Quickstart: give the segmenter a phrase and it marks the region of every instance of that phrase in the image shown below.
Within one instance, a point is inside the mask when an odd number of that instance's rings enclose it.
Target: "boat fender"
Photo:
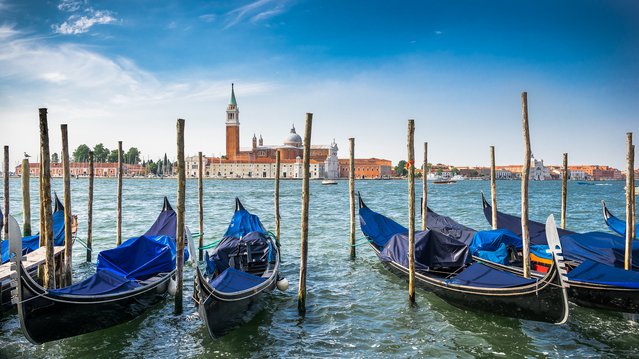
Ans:
[[[172,277],[169,281],[168,290],[169,294],[173,296],[175,296],[177,291],[177,283],[175,279],[173,278]]]
[[[286,278],[282,278],[278,280],[276,284],[277,288],[281,291],[286,291],[289,287],[289,282]]]

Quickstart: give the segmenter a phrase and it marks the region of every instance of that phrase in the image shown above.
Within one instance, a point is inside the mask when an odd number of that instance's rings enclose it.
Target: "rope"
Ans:
[[[83,247],[87,249],[88,251],[92,251],[92,249],[87,247],[89,246],[78,237],[74,237],[74,239],[78,241],[79,243],[83,245]]]
[[[209,244],[198,248],[199,250],[203,250],[213,248],[219,244],[221,240],[217,240]]]
[[[366,244],[374,242],[370,239],[364,238],[359,240],[354,244],[353,244],[349,246],[356,247]]]
[[[192,232],[194,233],[191,233],[191,237],[194,238],[198,238],[204,235],[203,233],[196,232]]]

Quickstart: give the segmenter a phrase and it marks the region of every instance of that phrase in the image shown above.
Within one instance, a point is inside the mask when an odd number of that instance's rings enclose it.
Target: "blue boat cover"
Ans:
[[[247,253],[247,260],[254,262],[264,262],[272,260],[270,254],[272,250],[268,236],[258,231],[247,233],[243,238],[228,237],[224,237],[207,258],[207,274],[213,274],[217,268],[219,274],[229,268],[229,262],[232,257],[238,257],[240,253]],[[247,265],[247,263],[234,262],[234,269],[240,269],[242,265]]]
[[[140,285],[134,280],[127,279],[108,270],[99,270],[92,276],[80,282],[64,288],[49,290],[49,293],[59,294],[82,295],[96,295],[113,294],[134,289]]]
[[[498,229],[496,230],[480,231],[476,232],[470,245],[471,252],[474,256],[477,251],[493,251],[498,249],[502,244],[506,247],[511,246],[517,249],[522,249],[522,239],[507,229]]]
[[[562,244],[564,257],[569,260],[573,260],[581,262],[589,260],[615,267],[624,267],[625,247],[625,238],[613,234],[601,232],[587,232],[589,233],[567,235],[560,238]],[[639,258],[639,241],[633,239],[632,244],[632,258]],[[639,261],[635,261],[632,266],[634,270],[639,270]]]
[[[468,245],[470,245],[476,232],[474,229],[465,226],[446,216],[438,214],[427,207],[427,226],[429,229],[433,229],[448,235]]]
[[[617,268],[592,261],[586,260],[567,274],[570,280],[589,283],[609,285],[635,289],[639,289],[639,272],[635,271],[627,271],[622,268]]]
[[[154,223],[148,231],[143,236],[168,236],[175,239],[176,235],[177,221],[176,212],[169,207],[168,209],[162,211]]]
[[[492,288],[508,288],[531,284],[537,281],[534,279],[528,279],[514,274],[489,267],[481,263],[475,262],[455,277],[447,281],[448,283],[468,286]]]
[[[415,233],[415,266],[416,270],[428,270],[432,268],[449,267],[460,267],[468,263],[471,259],[468,246],[463,243],[440,232],[432,230],[420,231]],[[408,267],[408,234],[395,234],[387,243],[381,252],[380,257],[381,261],[392,261],[398,263],[404,267]]]
[[[176,248],[175,241],[169,236],[142,236],[131,238],[124,242],[118,247],[100,252],[98,256],[97,265],[97,271],[108,270],[120,276],[130,279],[144,280],[162,272],[170,272],[175,268],[176,258]]]
[[[517,236],[521,238],[522,234],[521,218],[519,217],[503,213],[498,211],[497,214],[497,224],[499,229],[507,229],[514,233]],[[545,231],[545,224],[529,220],[528,225],[530,241],[531,244],[543,244],[547,245],[547,241]],[[485,217],[489,223],[492,223],[492,208],[484,199],[484,207],[483,209]],[[574,234],[574,232],[557,228],[560,238],[564,236]]]
[[[263,234],[267,234],[267,232],[264,228],[258,216],[251,213],[244,209],[240,209],[235,211],[224,237],[231,237],[238,238],[242,237],[251,232],[259,232]]]
[[[64,210],[60,205],[55,207],[58,209],[52,214],[53,224],[54,246],[60,246],[64,245],[65,232],[64,217]],[[22,240],[23,256],[39,248],[40,234],[37,234],[32,236],[23,237]],[[2,263],[6,263],[9,259],[9,240],[4,240],[0,243],[1,249],[1,253]]]
[[[228,268],[219,275],[210,281],[210,285],[218,291],[226,293],[229,293],[246,290],[254,287],[264,282],[267,279],[232,268]]]
[[[626,229],[626,221],[622,220],[611,214],[610,215],[606,220],[606,223],[610,229],[619,234],[625,237]],[[639,233],[639,224],[637,224],[636,227],[636,232],[634,233]]]
[[[360,223],[361,229],[365,236],[380,248],[384,247],[389,240],[396,234],[407,234],[409,230],[391,219],[373,211],[364,206],[359,209]]]

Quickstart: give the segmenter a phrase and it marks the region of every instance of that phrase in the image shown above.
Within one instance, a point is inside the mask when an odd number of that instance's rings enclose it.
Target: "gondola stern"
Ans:
[[[245,209],[240,200],[239,197],[236,197],[236,203],[235,212],[241,211]]]
[[[489,207],[490,207],[490,205],[487,201],[486,199],[483,191],[479,191],[481,192],[482,206],[482,208],[485,209]]]
[[[57,192],[54,192],[54,212],[63,211],[64,211],[64,207],[57,194]]]
[[[363,200],[360,192],[359,191],[357,192],[359,208],[367,208],[367,207]]]
[[[167,197],[165,195],[163,205],[162,212],[169,211],[173,211],[173,209]]]
[[[614,217],[610,211],[608,209],[604,200],[601,201],[602,205],[602,208],[604,220],[607,226],[608,224],[609,226],[608,222],[609,218]]]

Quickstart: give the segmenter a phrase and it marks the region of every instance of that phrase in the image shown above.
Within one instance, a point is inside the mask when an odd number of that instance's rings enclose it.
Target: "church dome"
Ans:
[[[302,140],[301,136],[296,133],[294,125],[291,129],[290,133],[288,135],[284,140],[284,145],[296,146],[297,147],[302,146]]]

